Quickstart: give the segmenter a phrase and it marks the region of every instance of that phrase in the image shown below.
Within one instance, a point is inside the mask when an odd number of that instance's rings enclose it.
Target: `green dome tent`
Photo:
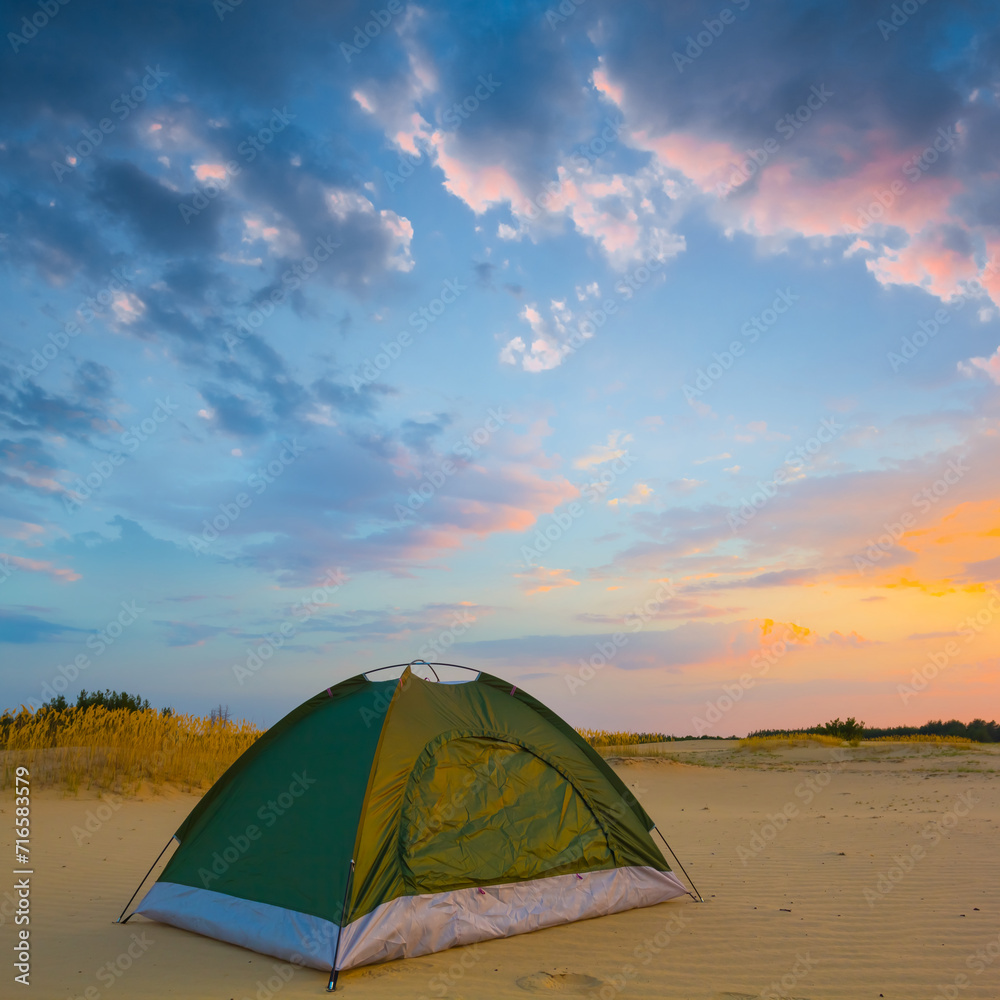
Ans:
[[[512,684],[482,672],[462,683],[425,681],[406,667],[398,680],[351,678],[311,698],[271,728],[229,768],[202,799],[173,836],[180,844],[136,911],[144,916],[304,965],[331,971],[331,989],[339,970],[402,957],[409,957],[669,900],[687,892],[649,836],[654,823],[602,758],[563,720]]]

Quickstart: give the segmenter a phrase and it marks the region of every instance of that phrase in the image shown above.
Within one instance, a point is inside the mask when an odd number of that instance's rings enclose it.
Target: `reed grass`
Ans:
[[[610,731],[581,728],[576,731],[594,748],[629,746],[670,741],[673,737],[660,733],[641,733],[625,731]]]
[[[764,750],[787,747],[805,746],[811,743],[827,746],[844,746],[847,741],[837,737],[821,734],[799,732],[777,735],[748,737],[739,741],[739,749]],[[849,741],[851,746],[875,743],[919,743],[957,745],[965,747],[978,747],[982,745],[966,737],[946,735],[912,734],[914,735],[873,737]]]
[[[938,743],[983,746],[967,737],[948,735],[920,734],[875,737],[864,739],[865,743]]]
[[[758,736],[741,739],[738,744],[738,750],[767,750],[788,747],[801,747],[813,744],[831,747],[844,747],[845,741],[838,737],[820,734],[798,733],[790,733],[785,735],[763,736]]]
[[[249,722],[219,721],[192,715],[165,714],[152,709],[134,711],[92,706],[82,709],[28,711],[24,706],[18,713],[7,712],[0,716],[0,789],[11,786],[15,767],[28,766],[33,788],[63,786],[69,790],[94,789],[126,795],[136,794],[145,782],[157,789],[169,783],[187,790],[199,790],[210,785],[264,732]]]

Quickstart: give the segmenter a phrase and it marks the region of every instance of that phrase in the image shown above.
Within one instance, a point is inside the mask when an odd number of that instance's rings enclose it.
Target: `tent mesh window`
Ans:
[[[522,746],[488,737],[459,737],[438,741],[422,755],[409,780],[401,812],[399,845],[401,865],[409,893],[440,892],[488,883],[505,883],[613,866],[606,835],[583,796],[555,767]]]

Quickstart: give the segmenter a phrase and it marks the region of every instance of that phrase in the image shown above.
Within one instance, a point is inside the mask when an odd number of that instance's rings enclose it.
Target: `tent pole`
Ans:
[[[158,856],[144,877],[121,913],[116,923],[121,923],[125,913],[141,889],[143,884],[152,872],[174,839],[173,835]],[[126,918],[125,923],[131,918]]]
[[[414,660],[409,663],[408,666],[412,667],[413,665],[420,664],[427,666],[431,671],[434,675],[436,680],[440,683],[440,677],[434,669],[434,665],[424,660]]]
[[[654,823],[654,828],[672,856],[691,885],[697,895],[697,901],[704,902],[704,900],[694,883],[677,856],[666,840],[662,833]],[[695,894],[689,893],[693,898]]]
[[[342,934],[347,924],[347,915],[348,897],[355,867],[355,860],[351,859],[348,872],[341,912],[341,925],[338,932],[330,978],[328,983],[327,992],[334,992],[339,974],[337,963]]]

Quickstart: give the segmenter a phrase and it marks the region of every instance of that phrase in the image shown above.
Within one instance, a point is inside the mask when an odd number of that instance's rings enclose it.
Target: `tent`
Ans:
[[[665,901],[688,893],[652,840],[653,821],[603,759],[565,722],[521,689],[482,671],[466,682],[424,680],[410,668],[397,679],[377,680],[361,674],[315,695],[274,725],[215,782],[176,832],[177,849],[136,910],[144,916],[293,962],[331,971],[331,990],[339,970],[417,955]]]

